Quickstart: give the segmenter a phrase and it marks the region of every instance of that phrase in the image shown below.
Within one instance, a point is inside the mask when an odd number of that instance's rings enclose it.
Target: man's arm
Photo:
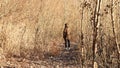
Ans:
[[[70,30],[71,29],[67,28],[67,39],[70,39]]]

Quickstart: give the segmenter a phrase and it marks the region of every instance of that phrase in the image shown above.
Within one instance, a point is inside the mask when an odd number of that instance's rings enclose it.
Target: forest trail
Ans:
[[[82,51],[80,47],[79,49],[80,46],[76,43],[72,42],[70,48],[71,49],[65,49],[65,47],[64,43],[59,45],[60,47],[60,51],[59,49],[60,53],[58,54],[56,55],[58,56],[54,56],[50,54],[46,54],[45,57],[45,61],[46,59],[47,63],[46,65],[50,65],[50,68],[81,68],[85,67],[83,62],[84,62],[83,58],[82,57]],[[92,68],[92,64],[86,63],[86,66],[90,68]],[[42,64],[38,62],[38,61],[33,63],[40,64]]]
[[[92,63],[91,65],[92,59],[86,60],[84,55],[86,55],[82,52],[82,48],[80,48],[80,46],[76,43],[71,43],[71,46],[69,50],[65,49],[64,44],[59,44],[60,49],[59,51],[60,53],[55,56],[48,53],[45,54],[44,57],[45,55],[44,59],[40,60],[39,59],[37,60],[27,59],[20,57],[15,57],[7,58],[2,54],[0,54],[0,68],[92,68]],[[98,63],[96,60],[95,64],[95,68],[98,68],[97,62]],[[113,65],[117,65],[117,63],[113,63]],[[2,53],[2,48],[1,51]]]
[[[0,61],[3,63],[0,63],[0,67],[1,66],[0,68],[8,68],[8,67],[11,68],[64,68],[62,67],[67,68],[82,68],[81,65],[82,64],[81,59],[82,58],[79,47],[78,46],[76,43],[71,43],[71,46],[69,50],[65,49],[64,44],[60,44],[60,49],[61,47],[60,54],[56,56],[51,56],[53,55],[46,54],[44,60],[37,60],[35,61],[22,58],[13,58],[15,57],[7,59],[3,60],[5,61]]]
[[[60,68],[64,67],[65,68],[66,67],[71,68],[75,68],[75,67],[78,68],[82,68],[80,67],[81,65],[81,59],[82,55],[81,57],[79,46],[75,43],[72,42],[70,48],[71,49],[65,49],[65,45],[64,44],[60,44],[60,51],[59,49],[60,53],[56,56],[48,55],[44,56],[47,57],[45,58],[51,61],[50,64],[52,61],[54,67],[54,63],[56,63],[61,66]],[[56,64],[56,66],[57,66],[57,65]],[[72,67],[72,66],[73,66],[73,67]]]
[[[77,44],[73,43],[72,42],[70,49],[65,49],[64,44],[61,44],[61,47],[60,54],[54,57],[53,56],[49,56],[50,59],[54,61],[63,61],[63,63],[68,64],[72,64],[70,65],[75,64],[79,64],[80,61],[77,60],[80,60],[81,55],[80,57],[80,52]]]

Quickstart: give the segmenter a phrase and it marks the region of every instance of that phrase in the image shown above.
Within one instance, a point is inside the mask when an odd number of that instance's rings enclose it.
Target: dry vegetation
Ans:
[[[36,60],[44,60],[46,56],[46,54],[49,54],[53,56],[58,56],[60,53],[62,45],[60,45],[64,42],[62,36],[62,32],[64,25],[64,23],[69,23],[69,27],[71,28],[71,41],[76,43],[78,45],[79,51],[79,55],[82,55],[81,59],[82,59],[80,64],[78,64],[82,66],[80,67],[88,68],[89,67],[88,63],[89,64],[93,66],[98,65],[95,67],[102,68],[119,68],[120,62],[120,32],[120,0],[0,0],[0,66],[4,66],[3,62],[6,63],[10,63],[8,62],[12,61],[16,62],[12,64],[18,64],[15,57],[19,59],[21,59],[17,61],[23,61],[25,63],[20,63],[23,67],[21,65],[21,68],[25,68],[24,65],[22,64],[26,63],[31,60],[31,61]],[[53,67],[59,68],[60,67],[54,65]],[[31,63],[31,65],[35,66],[36,65]],[[20,68],[20,66],[15,67]],[[50,62],[52,61],[47,61]],[[36,67],[37,68],[40,66]]]

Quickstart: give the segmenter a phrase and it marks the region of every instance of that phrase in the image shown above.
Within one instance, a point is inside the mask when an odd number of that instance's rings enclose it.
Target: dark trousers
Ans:
[[[69,47],[68,48],[70,47],[70,40],[69,39],[65,39],[64,37],[65,44],[65,48]]]

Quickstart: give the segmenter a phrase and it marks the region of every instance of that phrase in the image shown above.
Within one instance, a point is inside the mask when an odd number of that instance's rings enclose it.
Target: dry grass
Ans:
[[[80,47],[78,48],[81,48],[81,41],[83,41],[83,45],[86,51],[85,52],[85,56],[86,60],[90,60],[91,58],[92,53],[93,35],[93,27],[92,20],[95,6],[94,5],[94,0],[93,1],[75,0],[0,0],[0,47],[2,47],[4,52],[5,53],[7,57],[15,56],[27,58],[43,59],[45,53],[49,53],[54,56],[58,55],[60,52],[60,44],[64,42],[63,38],[62,37],[62,31],[64,27],[64,23],[69,23],[69,27],[71,30],[71,41],[74,42],[78,43]],[[110,10],[111,12],[109,5],[111,5],[111,1],[105,0],[101,2],[101,6],[98,21],[100,24],[96,26],[98,29],[97,34],[98,32],[97,39],[97,44],[95,44],[101,47],[97,47],[101,49],[102,49],[104,54],[102,54],[102,58],[103,57],[105,61],[100,61],[99,63],[103,62],[107,63],[107,59],[108,57],[104,55],[109,52],[108,51],[110,48],[111,50],[109,54],[111,55],[115,52],[117,52],[113,50],[117,48],[113,46],[115,45],[113,30],[111,22],[111,15]],[[120,29],[119,31],[120,25],[119,20],[120,16],[119,11],[119,0],[114,0],[113,3],[113,15],[115,34],[118,44],[120,41]],[[83,33],[83,39],[81,39],[81,30]],[[102,26],[98,26],[101,24]]]

